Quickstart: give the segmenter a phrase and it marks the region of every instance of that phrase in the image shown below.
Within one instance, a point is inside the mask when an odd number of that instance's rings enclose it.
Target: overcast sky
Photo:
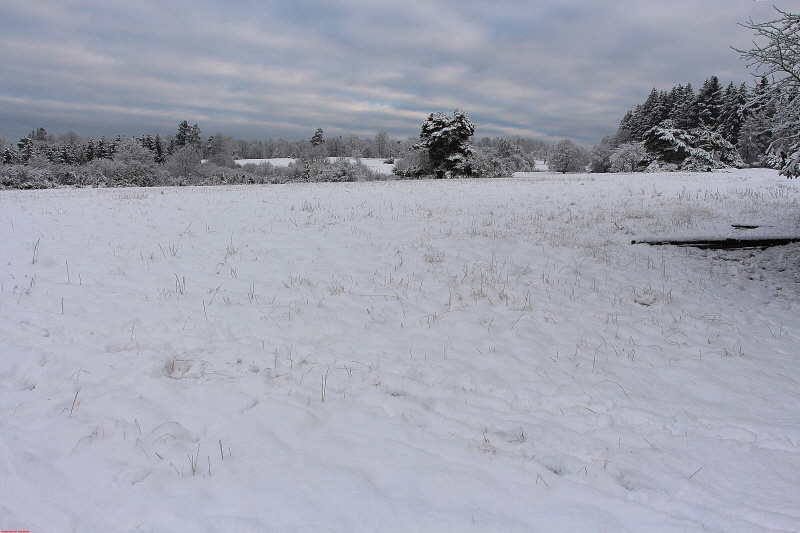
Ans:
[[[478,125],[476,136],[514,135],[554,142],[567,137],[588,147],[614,131],[625,112],[644,100],[652,87],[664,89],[689,81],[697,89],[708,76],[717,75],[724,84],[753,81],[745,63],[730,46],[748,47],[754,36],[736,23],[777,18],[772,4],[791,11],[797,1],[711,0],[481,0],[300,0],[278,1],[197,0],[189,1],[151,0],[1,0],[0,5],[0,135],[15,141],[40,125],[55,134],[73,130],[82,135],[106,136],[174,133],[180,120],[198,123],[204,136],[220,132],[246,139],[307,139],[321,126],[327,136],[354,134],[364,137],[383,130],[399,140],[419,133],[422,120],[431,112],[461,109]]]

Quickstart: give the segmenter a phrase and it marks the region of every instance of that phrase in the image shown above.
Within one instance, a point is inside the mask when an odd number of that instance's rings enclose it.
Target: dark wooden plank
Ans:
[[[653,238],[632,240],[630,244],[667,245],[695,247],[703,249],[729,249],[752,248],[763,248],[786,245],[791,243],[800,242],[800,237],[728,237],[719,239],[711,238],[671,239],[657,239]]]

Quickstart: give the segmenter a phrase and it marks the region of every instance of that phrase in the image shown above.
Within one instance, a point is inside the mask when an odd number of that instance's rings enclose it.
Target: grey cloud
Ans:
[[[416,135],[427,113],[462,108],[479,126],[477,136],[512,134],[552,141],[567,137],[589,146],[613,131],[624,113],[645,99],[651,87],[667,89],[680,82],[698,85],[711,74],[739,83],[751,80],[745,64],[729,46],[747,47],[752,36],[736,23],[775,17],[769,4],[747,0],[604,1],[560,0],[551,2],[454,0],[393,2],[364,0],[269,2],[207,0],[200,2],[96,2],[37,1],[0,4],[0,134],[15,140],[39,125],[56,132],[72,129],[89,135],[172,133],[180,119],[199,123],[204,133],[219,131],[244,138],[306,138],[319,126],[331,135],[348,134],[370,135],[384,129],[397,138]]]

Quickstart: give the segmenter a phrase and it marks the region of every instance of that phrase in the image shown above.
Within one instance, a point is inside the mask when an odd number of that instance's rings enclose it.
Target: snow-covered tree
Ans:
[[[640,164],[646,160],[647,156],[647,152],[643,142],[628,142],[620,145],[614,150],[610,157],[611,166],[610,167],[611,172],[632,172],[638,168]]]
[[[725,90],[723,97],[723,103],[721,112],[718,123],[717,131],[728,141],[735,144],[738,140],[740,135],[741,129],[746,117],[745,108],[748,97],[748,90],[745,84],[737,87],[731,82]]]
[[[192,176],[199,170],[202,155],[200,150],[191,145],[187,145],[177,149],[166,158],[165,165],[166,169],[174,176],[183,178]]]
[[[585,171],[590,159],[589,154],[587,150],[577,145],[572,141],[568,139],[564,139],[557,144],[553,152],[548,160],[548,166],[551,171],[564,173],[571,172],[581,172]]]
[[[608,135],[604,137],[601,142],[594,146],[590,153],[590,172],[601,173],[609,172],[611,168],[611,156],[617,145],[615,142],[615,136]]]
[[[173,138],[169,147],[169,153],[172,153],[175,149],[186,146],[192,146],[200,151],[204,145],[200,135],[201,134],[199,126],[196,124],[190,127],[185,119],[179,125],[177,134]]]
[[[155,154],[155,161],[160,164],[164,163],[166,155],[165,155],[163,142],[159,134],[157,134],[154,140]]]
[[[324,133],[322,128],[318,128],[310,140],[310,144],[315,147],[325,143],[325,140],[323,136]]]
[[[416,146],[426,151],[433,175],[438,178],[464,177],[472,175],[473,165],[474,150],[470,143],[470,139],[474,134],[475,126],[469,119],[466,114],[456,109],[452,117],[440,112],[431,114],[423,123],[419,141]]]
[[[689,170],[693,171],[732,167],[741,167],[743,164],[735,147],[719,134],[705,128],[697,128],[687,131],[676,127],[673,121],[667,120],[652,129],[645,135],[644,146],[650,159],[659,164],[674,165],[675,169]]]
[[[768,167],[767,155],[772,139],[771,125],[775,112],[775,105],[760,98],[769,91],[769,81],[763,77],[750,94],[745,110],[745,117],[739,135],[737,147],[744,162],[752,166]]]
[[[590,153],[589,168],[591,172],[599,173],[603,173],[611,171],[611,156],[619,146],[626,143],[633,142],[633,134],[627,129],[620,127],[616,134],[604,137],[598,145],[594,146]]]
[[[385,158],[391,156],[391,141],[387,132],[385,131],[379,131],[375,136],[374,140],[376,152],[378,157]]]
[[[697,96],[697,104],[699,125],[708,129],[715,130],[718,125],[723,106],[723,89],[717,76],[712,76],[706,79]]]
[[[217,132],[216,134],[208,139],[207,148],[209,161],[219,166],[235,167],[234,158],[235,160],[234,152],[235,138]]]
[[[748,63],[748,67],[755,67],[755,74],[772,81],[762,92],[757,91],[747,105],[752,108],[757,107],[763,110],[771,106],[774,113],[769,119],[769,127],[766,131],[771,137],[768,150],[783,174],[789,177],[800,176],[800,15],[794,14],[776,8],[780,16],[775,20],[757,23],[751,19],[742,26],[754,31],[762,45],[755,41],[751,50],[737,50]]]
[[[691,82],[685,86],[678,85],[678,89],[670,118],[674,121],[676,127],[683,129],[692,129],[699,125],[698,119],[697,98],[692,87]]]
[[[525,154],[519,145],[509,138],[502,137],[491,143],[483,143],[478,146],[474,165],[476,174],[481,177],[510,177],[516,172],[529,172],[535,170],[535,159],[529,154]]]
[[[30,159],[33,154],[34,148],[34,143],[31,137],[24,137],[17,143],[18,147],[19,159],[24,162],[26,162]]]

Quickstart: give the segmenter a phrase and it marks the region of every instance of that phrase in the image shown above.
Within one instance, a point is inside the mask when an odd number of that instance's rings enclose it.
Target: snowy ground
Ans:
[[[392,174],[394,166],[393,164],[385,163],[383,158],[362,158],[357,160],[372,170],[384,174]],[[269,163],[275,166],[287,166],[295,161],[295,159],[289,158],[273,158],[271,159],[240,159],[235,161],[238,165],[243,166],[247,164],[262,164]],[[328,162],[333,162],[341,158],[332,157],[328,157]],[[354,158],[342,158],[354,162],[358,161]]]
[[[800,246],[726,252],[629,244],[632,238],[648,235],[730,235],[743,232],[790,236],[800,233],[800,185],[769,170],[706,174],[538,175],[507,180],[419,181],[195,188],[4,191],[0,195],[0,528],[44,532],[193,531],[216,532],[767,532],[800,530],[800,312],[798,294]],[[762,226],[753,230],[735,230],[736,223]]]

